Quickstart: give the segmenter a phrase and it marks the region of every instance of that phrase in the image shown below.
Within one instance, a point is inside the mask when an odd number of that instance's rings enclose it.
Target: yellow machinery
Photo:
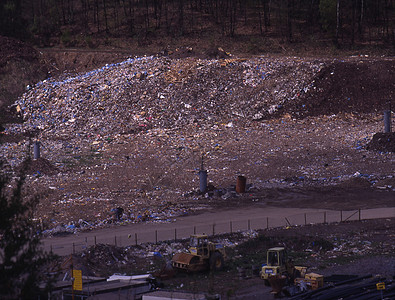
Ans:
[[[173,268],[178,269],[185,270],[189,272],[193,272],[205,270],[209,269],[212,270],[221,270],[224,265],[224,260],[226,257],[225,247],[221,244],[209,242],[207,235],[204,234],[200,235],[191,235],[190,242],[189,253],[178,253],[173,256],[172,260],[172,264]]]
[[[261,278],[265,280],[265,284],[268,284],[270,277],[280,275],[287,275],[293,278],[304,276],[306,272],[306,267],[295,266],[288,260],[287,253],[284,247],[276,247],[268,249],[267,254],[267,262],[262,267],[260,274]]]

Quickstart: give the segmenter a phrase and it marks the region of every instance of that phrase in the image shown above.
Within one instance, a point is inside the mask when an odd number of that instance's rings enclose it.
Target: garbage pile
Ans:
[[[40,129],[40,137],[84,140],[95,135],[108,136],[120,133],[133,133],[151,128],[168,128],[184,126],[193,123],[199,126],[210,127],[215,124],[232,121],[235,116],[243,122],[261,119],[277,112],[282,106],[309,91],[313,84],[313,78],[324,66],[323,62],[306,61],[290,58],[274,59],[258,58],[247,60],[232,59],[218,60],[208,60],[192,58],[174,60],[164,57],[152,57],[131,58],[121,63],[107,65],[100,69],[75,76],[71,76],[60,79],[48,79],[38,83],[21,97],[17,102],[25,119],[24,130]]]
[[[25,165],[33,142],[40,140],[42,159],[29,162],[27,181],[31,193],[42,193],[39,210],[40,217],[54,233],[72,230],[76,227],[91,228],[113,223],[150,221],[167,222],[176,216],[195,212],[217,205],[237,205],[254,201],[281,200],[281,195],[256,191],[271,188],[336,184],[354,177],[357,173],[367,177],[370,185],[375,184],[389,192],[393,190],[392,166],[385,162],[393,159],[392,153],[366,152],[365,147],[373,133],[378,132],[379,118],[373,114],[364,119],[356,114],[342,114],[298,119],[288,112],[290,107],[295,112],[305,109],[310,94],[319,89],[318,81],[333,62],[285,57],[260,57],[245,59],[226,57],[222,59],[176,58],[151,56],[130,58],[120,63],[110,64],[90,72],[47,79],[29,88],[14,106],[26,121],[22,124],[8,124],[2,134],[21,138],[16,141],[11,139],[0,145],[0,155],[14,171]],[[208,173],[209,192],[202,194],[196,192],[201,158]],[[238,175],[246,176],[251,187],[246,194],[236,194],[233,186]],[[123,215],[115,216],[113,209],[123,208]]]

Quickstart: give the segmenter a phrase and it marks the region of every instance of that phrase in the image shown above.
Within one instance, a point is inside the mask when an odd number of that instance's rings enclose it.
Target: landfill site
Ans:
[[[361,55],[334,58],[269,55],[242,57],[218,48],[212,56],[197,55],[191,47],[182,47],[147,56],[123,56],[85,71],[63,70],[43,80],[27,84],[22,95],[1,110],[11,119],[2,125],[0,152],[7,171],[15,176],[21,169],[27,173],[25,190],[40,197],[35,216],[41,225],[45,240],[76,237],[85,232],[95,232],[95,243],[59,257],[58,281],[52,297],[87,299],[271,299],[276,296],[291,299],[394,299],[395,251],[394,201],[395,197],[395,137],[393,116],[395,81],[395,62],[393,58]],[[282,226],[249,228],[225,232],[196,232],[196,245],[188,245],[191,241],[185,237],[140,243],[134,240],[133,226],[153,223],[157,229],[180,218],[197,218],[203,214],[255,208],[280,211],[285,208],[323,210],[343,215],[336,221],[311,222],[293,223],[291,219],[281,217]],[[96,243],[102,229],[116,230],[130,227],[129,242]],[[70,265],[82,271],[81,291],[71,283]],[[384,217],[369,217],[368,212],[381,209],[387,213]],[[285,251],[295,267],[286,271]],[[197,256],[203,269],[195,272],[193,265]],[[211,252],[219,253],[220,246],[226,250],[215,261]],[[341,213],[355,212],[351,219]],[[278,261],[269,262],[272,252]]]

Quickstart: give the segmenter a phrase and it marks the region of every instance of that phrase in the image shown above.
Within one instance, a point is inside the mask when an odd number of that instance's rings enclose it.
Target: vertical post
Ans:
[[[135,232],[135,244],[137,247],[138,243],[137,232],[136,234]]]
[[[53,251],[53,247],[51,243],[50,248],[50,253],[54,252]]]
[[[267,229],[269,229],[269,217],[267,217],[266,222],[267,227],[266,225]]]
[[[391,131],[391,110],[387,110],[385,111],[384,112],[384,132],[386,133],[390,133]]]
[[[248,219],[248,230],[251,230],[250,221],[250,219]]]
[[[341,209],[340,214],[340,222],[344,221],[343,220],[343,213]]]
[[[230,223],[230,233],[233,233],[232,222],[231,220]]]
[[[177,230],[175,227],[174,234],[174,240],[177,241]]]
[[[358,212],[359,214],[359,221],[361,221],[361,210],[360,208]]]
[[[196,233],[196,226],[194,226],[194,230],[193,231],[195,235]]]
[[[155,231],[155,242],[157,245],[158,241],[158,234],[156,229]]]
[[[326,221],[326,210],[324,213],[324,224],[328,223]]]
[[[304,213],[304,224],[307,225],[307,215],[308,214]]]
[[[75,243],[72,244],[72,247],[73,251],[72,249],[73,252],[71,253],[75,254]]]
[[[96,236],[94,236],[94,244],[96,247],[97,242],[96,244],[97,239],[96,241]]]
[[[200,187],[200,192],[203,193],[206,191],[207,187],[207,170],[205,170],[201,169],[199,172],[199,184],[200,182],[199,189]]]
[[[39,141],[35,141],[34,144],[34,157],[33,155],[34,160],[39,159],[40,157],[40,143]]]
[[[114,241],[115,246],[117,246],[117,238],[115,234]]]
[[[212,235],[215,235],[215,223],[213,223],[212,228]]]

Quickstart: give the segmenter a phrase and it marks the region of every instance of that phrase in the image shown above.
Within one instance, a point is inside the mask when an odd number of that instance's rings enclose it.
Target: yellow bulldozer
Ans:
[[[208,236],[204,234],[199,234],[195,235],[191,235],[190,238],[189,253],[178,253],[173,256],[172,260],[172,264],[173,268],[180,270],[184,270],[188,272],[194,272],[206,270],[210,270],[214,271],[221,270],[224,265],[224,261],[226,258],[226,254],[225,247],[221,244],[208,241]]]
[[[269,282],[270,279],[282,275],[286,276],[293,280],[294,278],[299,277],[304,277],[306,271],[306,267],[294,266],[292,262],[288,258],[287,253],[284,247],[276,247],[268,249],[267,254],[267,259],[266,264],[262,265],[262,270],[261,268],[260,274],[261,278],[265,280],[265,285],[270,285]]]

